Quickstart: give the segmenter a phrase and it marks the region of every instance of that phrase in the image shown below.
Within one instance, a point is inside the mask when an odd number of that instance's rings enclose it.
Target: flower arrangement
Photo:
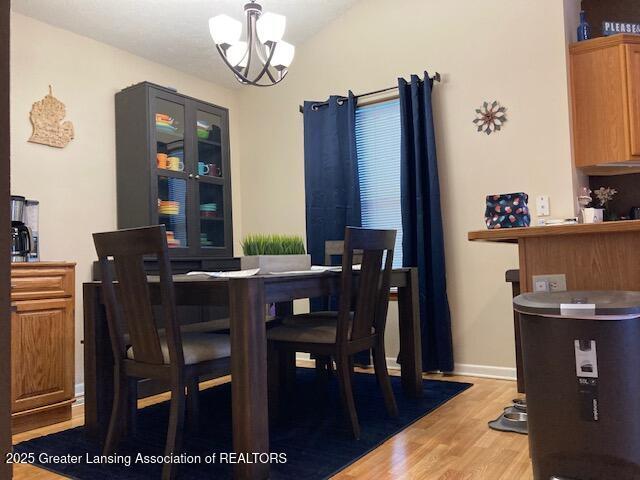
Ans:
[[[601,207],[606,209],[607,203],[611,201],[618,192],[618,191],[610,187],[601,187],[593,192]]]
[[[261,234],[253,234],[245,237],[241,245],[245,256],[268,255],[300,255],[306,253],[303,238],[297,235]]]

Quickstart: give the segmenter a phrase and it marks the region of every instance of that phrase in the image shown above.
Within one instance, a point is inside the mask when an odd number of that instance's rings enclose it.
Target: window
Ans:
[[[397,233],[393,264],[394,268],[402,267],[402,234],[400,168],[401,140],[400,106],[398,99],[356,108],[355,127],[360,189],[362,227],[369,228],[395,229]]]

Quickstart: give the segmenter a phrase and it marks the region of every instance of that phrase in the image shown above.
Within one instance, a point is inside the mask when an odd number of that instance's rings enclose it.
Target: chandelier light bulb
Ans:
[[[285,16],[267,12],[261,15],[257,21],[256,27],[258,38],[263,44],[269,42],[275,43],[280,41],[284,34],[286,26],[286,18]]]
[[[242,23],[226,15],[222,14],[214,17],[209,20],[209,27],[211,36],[216,45],[227,46],[233,45],[238,42],[242,33]]]
[[[275,68],[280,69],[288,68],[291,64],[293,60],[295,53],[295,47],[292,45],[284,41],[281,41],[276,44],[274,53],[272,59],[271,63]]]
[[[248,58],[248,46],[247,42],[243,41],[238,41],[230,46],[227,51],[227,58],[230,64],[235,67],[241,67],[243,68],[247,66]]]

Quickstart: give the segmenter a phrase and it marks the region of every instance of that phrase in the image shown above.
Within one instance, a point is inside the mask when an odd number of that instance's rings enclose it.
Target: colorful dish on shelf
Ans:
[[[156,126],[157,130],[166,133],[175,134],[178,130],[175,124],[175,120],[170,115],[158,113],[156,116]]]
[[[168,201],[160,200],[158,203],[158,213],[165,215],[178,215],[180,210],[180,202],[174,201]]]
[[[197,121],[197,137],[200,139],[208,139],[210,135],[211,130],[211,126],[206,123],[202,121]]]
[[[174,233],[173,231],[166,231],[166,235],[168,247],[171,248],[176,248],[181,246],[181,242],[180,240],[175,238]]]

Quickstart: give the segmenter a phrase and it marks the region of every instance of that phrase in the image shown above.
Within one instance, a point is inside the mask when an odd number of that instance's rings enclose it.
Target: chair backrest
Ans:
[[[344,240],[330,240],[325,242],[325,250],[324,265],[329,266],[333,264],[332,259],[334,257],[340,257],[341,259],[344,252]],[[362,251],[356,250],[354,253],[353,264],[360,264],[362,260]]]
[[[161,341],[156,323],[154,319],[148,282],[143,263],[144,256],[157,256],[160,276],[160,290],[165,332],[171,365],[182,367],[184,362],[179,326],[176,319],[175,297],[164,225],[130,229],[93,234],[94,242],[99,259],[102,279],[102,288],[106,306],[111,341],[116,361],[127,359],[127,348],[131,345],[136,362],[159,365],[165,363],[161,347]],[[109,257],[113,257],[113,264],[118,284],[113,283],[112,269],[108,267]],[[125,344],[123,326],[129,334],[129,343]]]
[[[396,230],[379,230],[347,227],[345,232],[344,251],[342,258],[342,288],[341,292],[337,334],[337,343],[351,341],[371,336],[373,327],[376,334],[383,335],[386,323],[393,258],[396,234]],[[354,275],[353,268],[355,251],[362,251],[361,267],[358,277],[357,291],[352,295]],[[355,299],[353,313],[353,318],[351,323],[352,300]],[[352,324],[351,333],[349,337],[349,322]]]

